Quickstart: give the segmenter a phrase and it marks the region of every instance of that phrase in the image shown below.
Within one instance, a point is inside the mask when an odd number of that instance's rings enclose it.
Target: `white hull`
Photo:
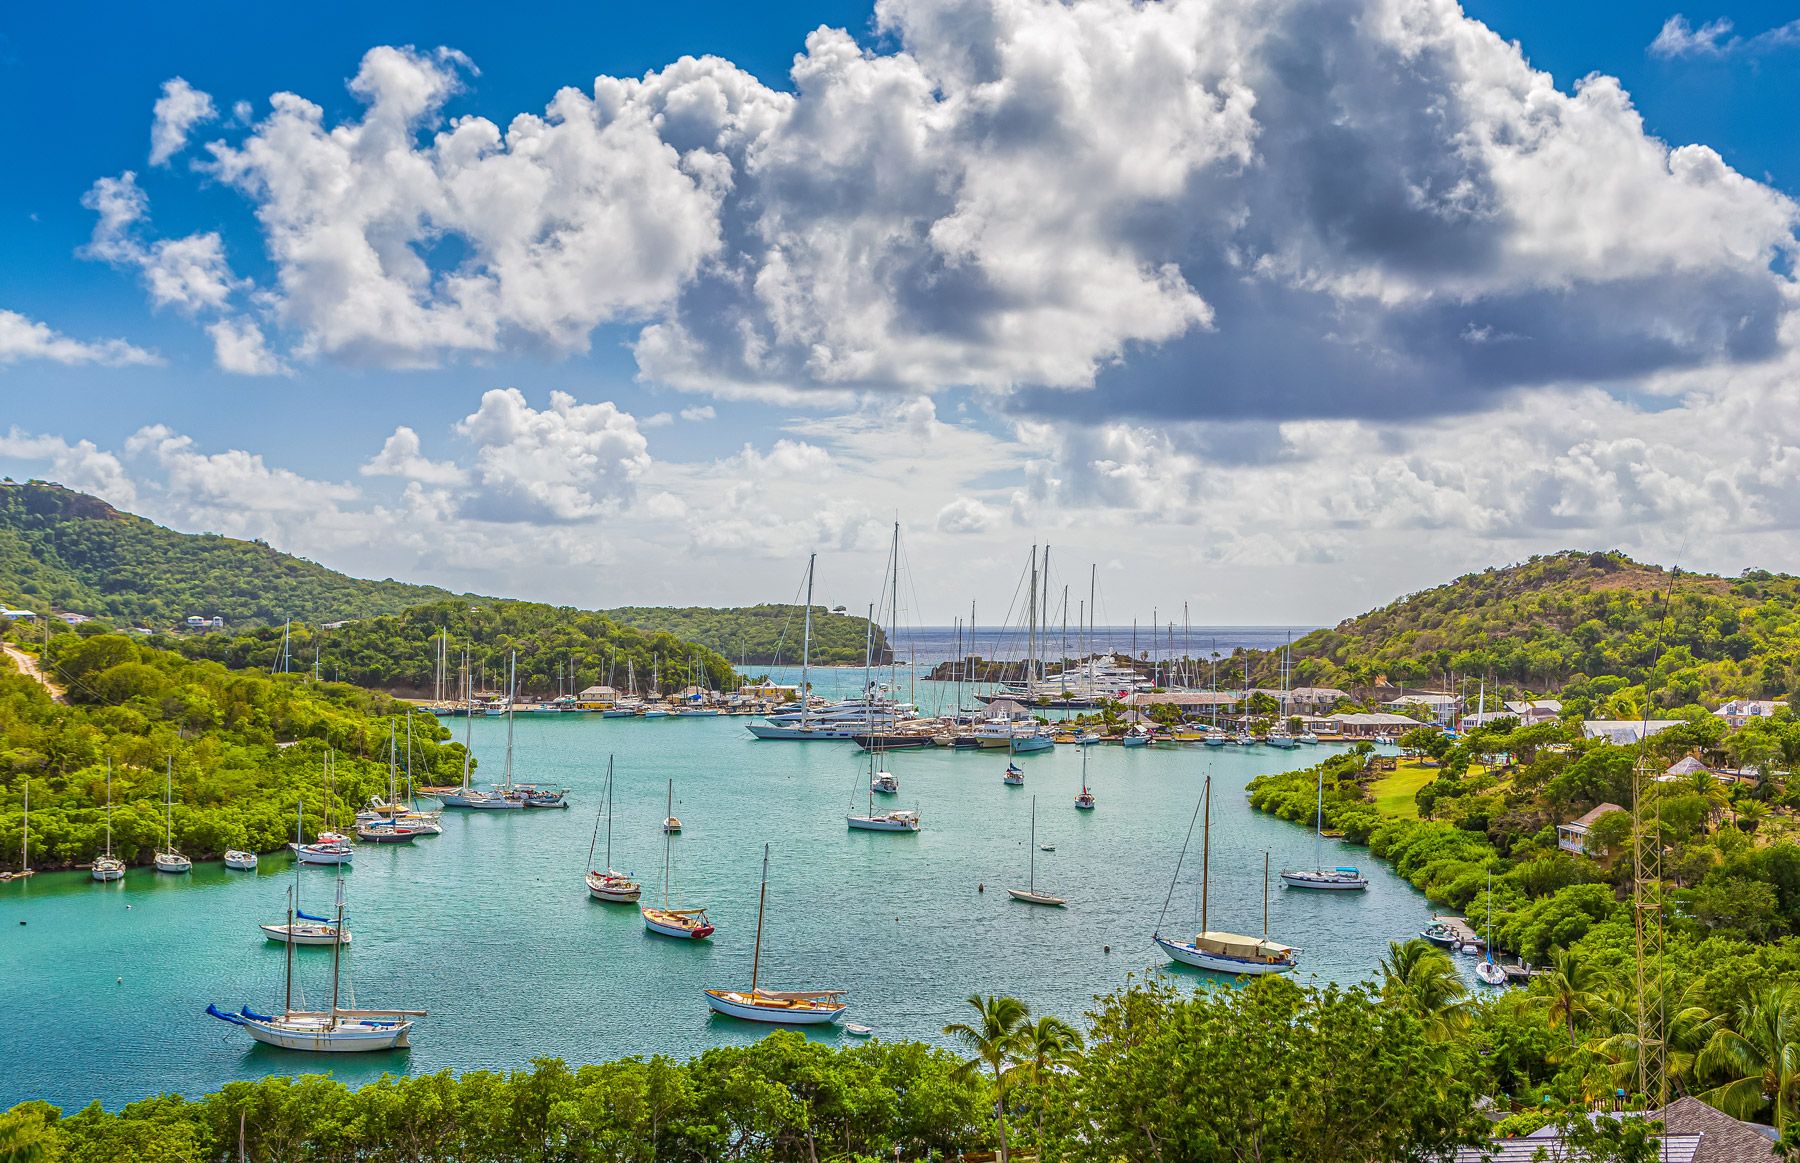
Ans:
[[[847,1007],[842,1002],[800,1007],[750,1003],[747,995],[730,991],[703,990],[703,994],[710,1008],[718,1013],[742,1020],[784,1025],[822,1025],[836,1022]]]
[[[341,942],[330,927],[313,924],[296,924],[291,931],[286,924],[266,924],[258,926],[269,940],[281,943],[290,943],[296,946],[329,946],[338,942],[347,947],[353,942],[353,934],[347,930],[342,931]]]
[[[115,860],[109,863],[105,857],[96,860],[91,871],[92,879],[101,882],[109,882],[123,879],[125,872],[125,867],[122,862]]]
[[[863,830],[883,832],[919,832],[921,825],[916,816],[895,814],[893,815],[864,816],[850,815],[846,817],[848,827],[853,830]]]
[[[1030,904],[1057,907],[1061,907],[1067,904],[1066,899],[1032,891],[1013,888],[1008,888],[1007,893],[1015,900]]]
[[[465,792],[457,791],[445,795],[440,799],[445,808],[474,808],[478,801],[486,798],[481,793],[473,791]]]
[[[866,728],[861,722],[837,727],[813,725],[804,728],[763,724],[746,724],[746,728],[758,739],[784,741],[848,741]]]
[[[1298,872],[1283,870],[1280,875],[1284,885],[1292,888],[1317,891],[1359,891],[1368,889],[1369,881],[1362,877],[1337,876],[1325,871],[1304,870]]]
[[[387,1023],[348,1022],[326,1031],[321,1020],[317,1028],[307,1028],[287,1023],[267,1023],[246,1018],[242,1026],[257,1042],[290,1050],[333,1053],[383,1051],[409,1047],[410,1021]]]
[[[230,870],[245,871],[254,871],[258,866],[258,858],[255,853],[241,852],[233,852],[225,853],[223,862],[225,867]]]
[[[637,903],[641,895],[641,885],[621,877],[608,878],[592,871],[586,877],[586,883],[591,896],[595,899],[610,903]]]
[[[1022,775],[1016,776],[1008,775],[1003,777],[1003,784],[1016,787],[1024,785],[1024,778]]]
[[[1486,984],[1493,986],[1503,986],[1508,982],[1505,972],[1500,966],[1488,961],[1484,961],[1476,966],[1475,972],[1477,977]]]
[[[1015,754],[1020,754],[1052,749],[1054,745],[1054,739],[1044,736],[1030,736],[1026,737],[1015,737],[1008,742],[1011,752]]]
[[[1178,943],[1158,936],[1154,940],[1173,960],[1192,967],[1233,975],[1265,975],[1289,971],[1295,968],[1294,963],[1266,962],[1230,957],[1201,950],[1191,943]]]
[[[354,851],[346,846],[289,845],[288,846],[296,852],[296,857],[299,863],[317,865],[336,865],[353,863]]]
[[[178,854],[162,853],[156,853],[154,859],[154,866],[158,872],[173,874],[183,874],[190,873],[192,869],[192,862],[184,856]]]
[[[472,810],[520,810],[524,809],[524,803],[519,800],[510,799],[500,795],[484,796],[478,800],[472,799],[462,806]]]
[[[697,928],[690,928],[659,920],[653,914],[652,910],[640,910],[647,930],[656,934],[682,940],[698,940],[710,937],[714,929],[710,923],[703,923]]]

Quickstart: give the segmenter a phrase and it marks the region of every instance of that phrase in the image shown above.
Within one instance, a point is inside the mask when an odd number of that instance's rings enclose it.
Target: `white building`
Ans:
[[[1740,728],[1753,719],[1765,719],[1773,717],[1777,710],[1785,710],[1788,704],[1785,700],[1734,699],[1723,704],[1713,712],[1715,716],[1725,719],[1731,727]]]
[[[1587,837],[1592,827],[1601,817],[1624,810],[1621,806],[1608,802],[1597,806],[1574,821],[1557,826],[1559,848],[1572,853],[1584,855],[1589,854],[1586,847]]]
[[[1584,720],[1582,724],[1583,737],[1590,739],[1603,739],[1618,745],[1629,745],[1638,743],[1648,736],[1657,734],[1670,728],[1682,725],[1683,720]]]

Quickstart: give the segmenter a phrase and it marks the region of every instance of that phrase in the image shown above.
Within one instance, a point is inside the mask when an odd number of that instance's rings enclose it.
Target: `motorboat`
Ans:
[[[231,849],[223,853],[223,862],[226,869],[240,871],[254,871],[258,866],[258,857],[256,853],[247,851]]]

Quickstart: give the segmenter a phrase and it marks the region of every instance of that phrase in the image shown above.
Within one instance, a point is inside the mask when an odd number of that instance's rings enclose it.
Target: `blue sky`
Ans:
[[[1126,6],[1087,0],[893,0],[888,4],[557,6],[515,21],[477,4],[328,5],[294,12],[220,5],[13,9],[0,19],[0,94],[16,159],[0,196],[0,311],[63,338],[0,339],[0,472],[66,479],[175,526],[259,537],[354,572],[583,603],[785,598],[807,551],[834,558],[838,601],[859,606],[894,518],[905,523],[919,575],[918,616],[939,621],[972,596],[1005,606],[1025,545],[1048,540],[1108,570],[1115,614],[1193,599],[1212,621],[1325,621],[1460,571],[1567,546],[1611,546],[1721,569],[1796,567],[1788,474],[1800,439],[1756,418],[1793,411],[1793,202],[1800,179],[1800,24],[1774,3],[1707,8],[1470,2],[1465,16],[1432,1]],[[175,77],[206,97],[166,165],[150,164],[153,107]],[[305,118],[277,116],[270,97],[285,90],[315,105],[323,128],[362,144],[297,157]],[[464,117],[493,123],[486,165],[459,164],[430,142]],[[504,137],[568,85],[587,99],[561,135]],[[398,140],[374,150],[373,115],[429,90]],[[505,210],[522,166],[545,184],[521,238]],[[141,200],[114,234],[96,237],[98,190]],[[708,54],[727,61],[678,74],[676,59]],[[329,169],[354,195],[308,185]]]

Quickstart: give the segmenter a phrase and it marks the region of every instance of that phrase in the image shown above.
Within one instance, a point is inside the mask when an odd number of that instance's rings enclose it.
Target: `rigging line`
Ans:
[[[1159,918],[1155,932],[1159,934],[1168,909],[1179,880],[1179,876],[1186,853],[1191,842],[1192,831],[1197,822],[1203,800],[1197,800],[1196,804],[1184,842],[1162,910],[1159,914]]]

